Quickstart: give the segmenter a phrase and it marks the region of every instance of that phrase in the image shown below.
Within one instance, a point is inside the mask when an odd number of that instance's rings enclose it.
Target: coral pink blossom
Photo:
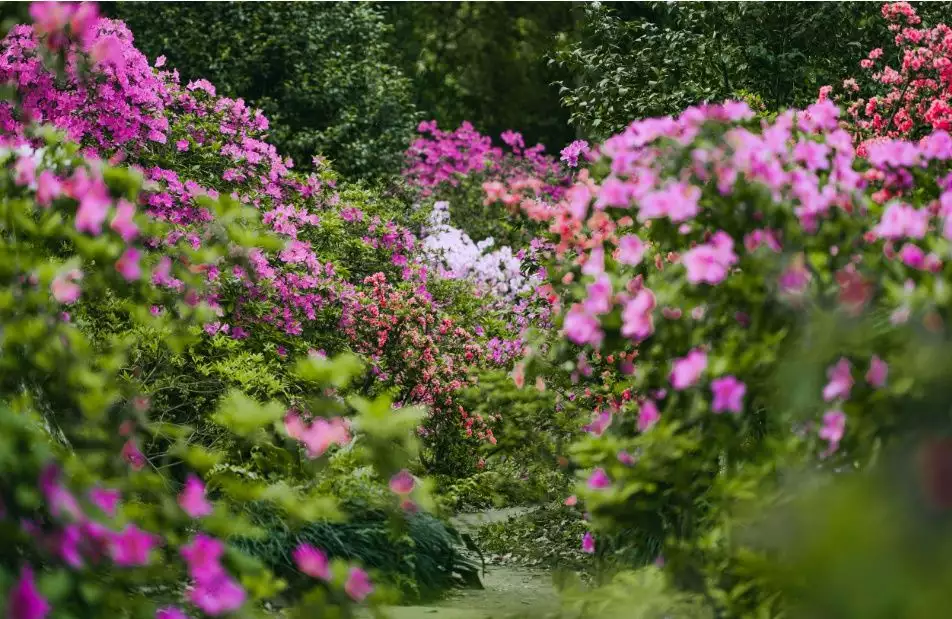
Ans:
[[[331,579],[331,575],[328,560],[324,552],[306,543],[302,543],[292,552],[292,557],[296,565],[301,572],[309,576],[327,581]]]
[[[50,287],[52,296],[57,302],[65,304],[71,304],[76,302],[79,298],[81,294],[81,288],[77,282],[81,281],[83,277],[82,272],[76,269],[72,269],[56,276],[53,280]]]
[[[205,486],[199,477],[193,474],[188,474],[183,491],[179,495],[177,499],[178,503],[182,510],[192,518],[199,518],[213,514],[213,507],[210,502],[206,499],[205,492]]]
[[[390,490],[396,494],[403,495],[407,495],[411,493],[414,487],[415,483],[413,476],[405,468],[391,477],[389,484]]]
[[[848,398],[853,385],[852,370],[850,362],[846,358],[841,358],[835,365],[829,368],[827,373],[829,380],[823,391],[823,397],[825,401],[830,401],[842,398]]]
[[[569,506],[574,506],[576,505],[578,500],[576,496],[575,495],[571,495],[564,500],[564,505]]]
[[[350,569],[344,585],[344,590],[354,601],[361,602],[372,592],[374,588],[366,572],[358,567],[354,567]]]
[[[715,414],[727,411],[735,413],[742,413],[743,405],[743,399],[746,392],[746,385],[731,375],[712,380],[711,387],[713,397],[712,410]]]
[[[138,280],[141,276],[141,268],[139,262],[142,255],[138,249],[129,246],[116,263],[116,269],[125,280],[130,281]]]
[[[676,359],[673,364],[673,368],[670,377],[671,383],[674,389],[679,390],[683,390],[692,386],[697,382],[707,366],[707,354],[703,351],[699,349],[694,349],[688,353],[685,357]]]
[[[871,358],[869,368],[865,377],[866,381],[872,386],[878,388],[882,387],[886,383],[888,372],[888,367],[887,363],[875,355]]]

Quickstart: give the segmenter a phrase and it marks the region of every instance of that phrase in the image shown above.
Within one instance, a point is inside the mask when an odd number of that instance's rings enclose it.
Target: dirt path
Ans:
[[[485,576],[481,576],[484,589],[452,590],[446,598],[429,606],[411,606],[392,607],[386,610],[392,619],[504,619],[510,617],[521,619],[526,617],[541,616],[559,608],[559,598],[548,572],[504,564],[487,564]],[[470,531],[482,524],[501,521],[528,511],[524,508],[511,508],[458,515],[452,522],[462,531]]]
[[[444,599],[430,606],[393,607],[387,610],[392,619],[501,619],[511,616],[521,618],[531,615],[539,616],[558,608],[558,597],[549,573],[506,565],[487,566],[486,574],[482,581],[485,588],[481,590],[455,590]]]

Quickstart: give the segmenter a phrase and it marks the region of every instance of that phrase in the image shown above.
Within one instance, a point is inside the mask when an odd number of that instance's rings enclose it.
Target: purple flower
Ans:
[[[44,619],[50,612],[52,608],[45,598],[41,595],[36,586],[32,569],[26,566],[21,569],[20,578],[9,592],[7,607],[7,619]]]

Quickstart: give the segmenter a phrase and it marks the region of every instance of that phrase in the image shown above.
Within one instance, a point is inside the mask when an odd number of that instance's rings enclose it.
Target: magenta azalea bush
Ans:
[[[387,481],[414,452],[413,430],[423,420],[413,411],[393,409],[388,393],[407,403],[444,404],[483,344],[469,339],[424,350],[420,361],[390,355],[383,370],[379,351],[368,349],[369,365],[347,355],[328,360],[324,352],[364,351],[366,332],[347,328],[357,313],[377,312],[375,293],[426,295],[427,273],[413,255],[417,240],[401,224],[381,218],[387,208],[356,190],[336,191],[333,173],[299,175],[262,137],[268,121],[239,101],[216,97],[214,86],[201,80],[181,85],[175,72],[151,67],[121,23],[99,19],[94,6],[51,3],[31,7],[35,26],[15,26],[4,40],[0,74],[13,96],[1,105],[4,168],[2,225],[6,297],[4,324],[3,452],[2,529],[10,549],[2,563],[3,604],[8,617],[23,618],[110,613],[168,617],[258,613],[287,586],[267,566],[227,542],[267,535],[240,513],[244,503],[268,504],[292,524],[339,518],[342,498],[322,492],[319,461],[335,448],[360,443],[355,454]],[[311,615],[336,607],[348,617],[350,603],[366,601],[376,587],[364,568],[334,560],[315,571],[313,552],[298,567],[317,579],[295,612]],[[434,297],[415,314],[442,329],[453,320],[442,311],[460,292],[435,283]],[[416,509],[417,490],[393,495],[394,513]],[[465,439],[466,415],[450,405],[450,429]],[[443,370],[448,384],[436,388],[430,379]]]

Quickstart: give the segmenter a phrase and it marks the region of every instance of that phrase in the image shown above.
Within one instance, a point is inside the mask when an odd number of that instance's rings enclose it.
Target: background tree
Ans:
[[[388,40],[389,30],[378,7],[362,3],[154,3],[122,2],[104,7],[131,27],[137,45],[151,60],[165,54],[171,67],[178,69],[184,81],[205,78],[214,83],[222,95],[243,98],[264,111],[271,121],[271,140],[282,153],[291,155],[300,166],[314,155],[328,156],[339,170],[349,176],[374,176],[400,170],[403,152],[417,120],[411,100],[411,83],[393,63]]]
[[[604,137],[621,129],[634,119],[677,113],[690,104],[746,96],[763,102],[771,111],[790,106],[802,107],[816,99],[819,87],[853,75],[864,51],[888,42],[889,34],[883,29],[879,4],[850,2],[840,3],[649,3],[594,3],[587,6],[579,40],[553,53],[553,60],[564,73],[560,81],[562,102],[570,114],[570,122],[591,137]],[[920,13],[930,21],[950,13],[949,3],[922,3]]]
[[[453,2],[399,3],[379,3],[393,29],[389,33],[403,72],[413,80],[414,102],[427,117],[436,119],[442,127],[452,128],[469,119],[481,132],[494,135],[515,127],[524,134],[528,146],[541,141],[552,149],[559,149],[576,137],[567,125],[568,113],[559,105],[556,68],[547,61],[547,54],[572,40],[578,14],[573,3],[547,2],[506,3],[484,2]]]

